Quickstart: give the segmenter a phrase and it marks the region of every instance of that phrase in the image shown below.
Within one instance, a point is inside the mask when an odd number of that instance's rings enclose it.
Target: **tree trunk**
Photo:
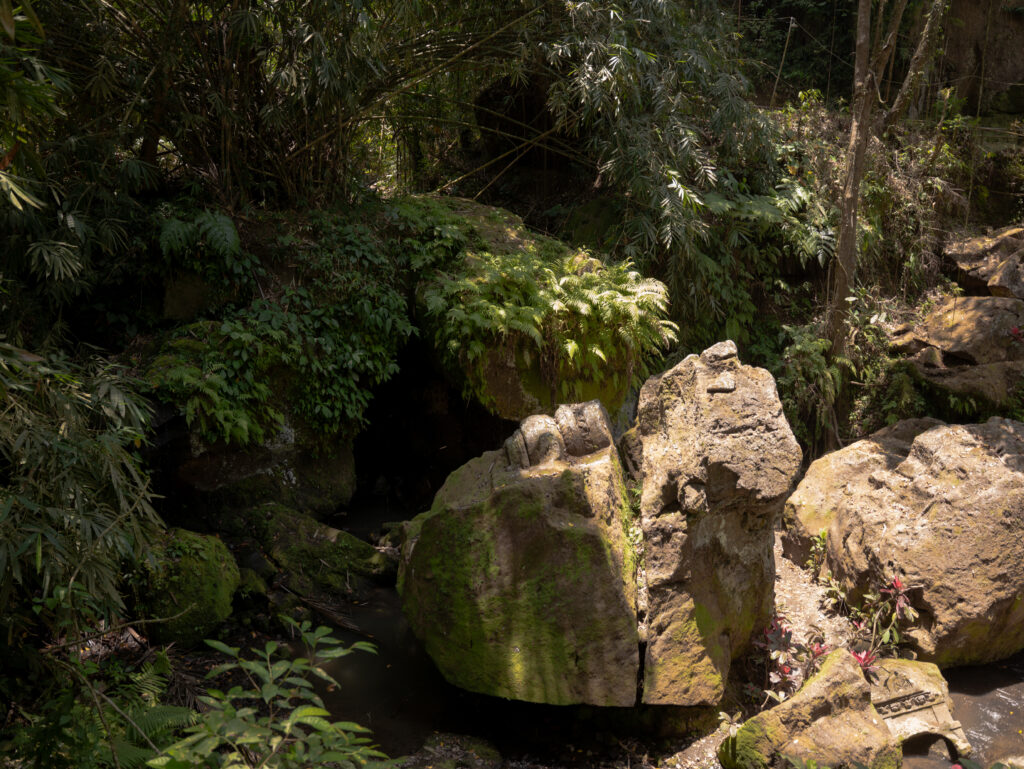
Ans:
[[[838,239],[830,284],[830,294],[826,317],[825,336],[832,342],[832,356],[842,355],[846,347],[846,319],[848,311],[847,298],[854,283],[857,263],[857,249],[859,188],[863,174],[872,108],[875,102],[874,77],[869,66],[871,47],[871,0],[859,0],[857,29],[853,105],[844,190],[839,206],[840,216]]]
[[[931,55],[939,24],[946,10],[947,0],[932,0],[923,32],[911,60],[907,75],[892,106],[884,115],[882,122],[882,132],[887,132],[903,115],[918,87],[926,65]]]

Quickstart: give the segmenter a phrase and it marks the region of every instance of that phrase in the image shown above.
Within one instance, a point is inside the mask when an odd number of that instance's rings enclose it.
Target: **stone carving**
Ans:
[[[956,754],[949,757],[954,759],[971,755],[972,749],[960,724],[952,715],[952,704],[948,694],[948,686],[935,664],[906,660],[886,659],[878,662],[872,675],[871,696],[872,703],[895,738],[901,741],[920,735],[931,734],[943,737],[955,748]]]
[[[752,632],[766,624],[773,604],[773,526],[800,467],[801,451],[785,419],[771,373],[740,363],[735,345],[728,340],[687,358],[670,370],[646,381],[639,396],[636,434],[624,441],[629,465],[642,481],[641,522],[644,537],[648,635],[644,668],[643,703],[692,706],[716,704],[721,698],[732,661],[747,649]]]

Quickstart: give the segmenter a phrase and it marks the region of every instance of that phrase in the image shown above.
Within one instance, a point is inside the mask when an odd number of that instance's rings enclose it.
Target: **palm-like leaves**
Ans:
[[[437,347],[445,351],[451,361],[470,373],[471,384],[478,395],[486,393],[479,366],[489,351],[498,346],[514,349],[529,366],[535,355],[546,382],[563,399],[578,397],[584,383],[639,384],[649,372],[649,366],[676,337],[676,325],[665,319],[668,309],[668,289],[659,281],[642,278],[628,263],[605,265],[578,252],[546,257],[534,250],[526,249],[509,254],[473,253],[458,268],[429,282],[421,291],[421,299],[435,322]]]

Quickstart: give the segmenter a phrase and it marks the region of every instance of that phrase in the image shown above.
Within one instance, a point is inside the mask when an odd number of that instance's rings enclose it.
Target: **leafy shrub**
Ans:
[[[835,406],[843,382],[844,372],[849,372],[853,365],[847,358],[830,356],[831,341],[817,336],[815,325],[803,326],[785,326],[784,330],[792,341],[785,349],[775,369],[779,392],[787,418],[796,436],[804,446],[821,449],[828,436],[838,437],[840,425]]]
[[[144,662],[135,670],[113,657],[103,660],[83,659],[75,654],[51,660],[60,674],[58,687],[46,696],[35,709],[21,708],[23,719],[7,746],[0,742],[0,748],[31,766],[52,769],[126,769],[139,766],[158,755],[163,747],[172,743],[178,730],[196,723],[199,715],[187,707],[163,704],[170,666],[166,653],[157,652],[153,660]]]
[[[262,442],[284,420],[286,411],[302,418],[325,441],[341,432],[361,428],[373,389],[397,372],[396,354],[413,331],[401,287],[404,276],[370,229],[338,215],[317,212],[309,224],[279,238],[277,258],[286,262],[266,269],[293,272],[291,282],[279,285],[240,308],[228,311],[222,321],[204,321],[178,331],[147,369],[146,378],[164,399],[179,403],[188,421],[205,440],[245,445]]]
[[[365,728],[350,722],[332,722],[310,680],[314,676],[335,687],[338,683],[319,666],[322,662],[346,655],[354,650],[375,651],[370,644],[359,642],[347,648],[342,647],[325,626],[312,630],[309,622],[298,623],[283,617],[301,636],[308,656],[291,659],[280,655],[280,644],[271,641],[253,658],[244,657],[238,649],[213,640],[206,643],[234,660],[211,670],[210,676],[233,672],[243,673],[248,687],[234,686],[227,693],[212,688],[200,700],[206,707],[202,720],[186,730],[187,736],[165,749],[162,755],[146,763],[155,769],[191,769],[196,766],[234,768],[299,769],[331,763],[347,769],[377,765],[385,756],[371,745]]]
[[[169,206],[164,206],[159,219],[160,230],[158,238],[159,247],[164,257],[172,266],[189,270],[200,275],[211,284],[236,283],[248,284],[263,273],[261,265],[252,255],[243,250],[239,235],[232,219],[225,214],[210,210],[203,210],[192,216],[178,217],[179,212]]]
[[[422,286],[421,298],[435,327],[435,345],[450,362],[468,372],[472,391],[486,399],[483,368],[488,352],[497,347],[514,350],[528,367],[536,359],[544,383],[551,391],[553,401],[579,399],[585,383],[609,382],[616,390],[641,383],[649,373],[651,361],[675,338],[676,325],[664,319],[668,302],[667,290],[659,281],[643,278],[627,264],[606,265],[582,252],[551,257],[538,250],[523,249],[510,254],[468,253],[462,272],[442,273]]]
[[[0,606],[1,644],[14,633],[10,627],[27,621],[26,599],[63,597],[53,609],[73,613],[89,609],[99,617],[108,616],[124,607],[119,584],[122,560],[139,558],[159,527],[148,479],[132,450],[140,445],[149,413],[120,369],[98,361],[83,367],[58,357],[43,358],[0,343],[0,395],[5,406],[0,426]],[[50,610],[35,613],[46,618]]]

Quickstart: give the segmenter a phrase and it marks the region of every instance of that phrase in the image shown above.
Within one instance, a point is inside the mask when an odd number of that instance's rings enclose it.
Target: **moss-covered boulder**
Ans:
[[[718,755],[724,769],[788,769],[791,765],[789,759],[816,761],[819,765],[842,769],[864,766],[870,769],[899,769],[902,761],[902,750],[871,703],[871,690],[858,663],[848,651],[841,649],[833,652],[825,659],[819,671],[790,699],[748,720],[735,736],[722,743]]]
[[[944,666],[995,661],[1024,649],[1024,423],[994,417],[981,425],[934,425],[920,432],[920,424],[897,426],[877,440],[869,436],[867,449],[857,443],[812,464],[793,497],[801,502],[790,507],[808,529],[828,520],[826,563],[853,601],[899,577],[921,619],[905,633],[922,659]],[[843,454],[859,457],[849,465],[842,461]],[[889,440],[901,431],[908,440]]]
[[[239,570],[228,548],[216,537],[199,534],[182,529],[171,529],[152,552],[150,562],[144,568],[144,584],[139,593],[139,609],[149,618],[168,619],[146,626],[151,641],[159,643],[176,642],[187,645],[195,644],[207,637],[231,614],[232,598],[240,582]]]
[[[639,661],[636,610],[636,560],[628,540],[635,529],[623,476],[605,410],[596,402],[559,408],[554,417],[531,416],[500,450],[486,453],[452,473],[434,500],[431,510],[410,522],[400,565],[399,588],[410,624],[445,677],[462,688],[491,695],[542,703],[626,706],[635,704]]]
[[[692,706],[717,704],[722,697],[732,661],[747,650],[753,633],[766,624],[773,610],[774,524],[799,470],[802,453],[784,416],[772,375],[765,370],[741,365],[733,342],[723,342],[646,381],[639,398],[637,434],[623,444],[642,481],[641,508],[648,599],[646,660],[644,668],[643,703]]]
[[[313,518],[277,503],[269,503],[247,512],[247,516],[267,554],[282,571],[290,589],[296,593],[309,597],[322,593],[330,596],[342,596],[352,591],[353,581],[362,577],[384,580],[394,579],[396,564],[370,544],[349,533],[324,525]]]

